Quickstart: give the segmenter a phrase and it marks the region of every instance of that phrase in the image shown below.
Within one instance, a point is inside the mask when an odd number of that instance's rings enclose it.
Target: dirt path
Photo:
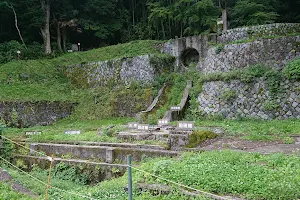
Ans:
[[[38,196],[31,191],[26,188],[17,182],[15,182],[8,172],[5,170],[1,168],[0,169],[0,181],[3,182],[7,183],[7,184],[11,185],[12,189],[19,193],[26,194],[24,195],[30,196],[34,198],[38,198]]]

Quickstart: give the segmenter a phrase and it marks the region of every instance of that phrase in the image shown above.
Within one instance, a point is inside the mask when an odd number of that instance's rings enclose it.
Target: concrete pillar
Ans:
[[[114,149],[116,148],[107,148],[106,151],[106,162],[109,163],[113,163],[114,161]]]
[[[38,149],[38,144],[34,143],[30,144],[30,155],[34,155],[35,153]]]

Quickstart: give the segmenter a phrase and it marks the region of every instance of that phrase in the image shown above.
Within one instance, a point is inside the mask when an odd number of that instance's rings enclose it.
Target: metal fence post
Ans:
[[[131,200],[132,200],[132,175],[131,162],[132,158],[131,155],[128,155],[127,157],[128,173],[128,199]]]
[[[0,153],[2,153],[3,143],[3,141],[2,136],[4,127],[0,124]]]

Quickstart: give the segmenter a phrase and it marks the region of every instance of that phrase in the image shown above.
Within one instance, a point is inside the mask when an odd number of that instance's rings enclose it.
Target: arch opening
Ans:
[[[197,64],[199,61],[199,53],[196,49],[192,48],[187,48],[189,49],[184,50],[181,56],[181,61],[182,61],[184,65],[188,67],[189,66],[193,63]]]

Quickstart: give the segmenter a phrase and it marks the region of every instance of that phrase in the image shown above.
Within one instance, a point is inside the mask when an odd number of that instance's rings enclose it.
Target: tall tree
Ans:
[[[256,25],[260,24],[273,23],[277,19],[278,15],[274,10],[274,9],[271,5],[265,4],[263,3],[267,1],[263,1],[255,0],[258,2],[247,0],[239,0],[233,8],[232,12],[232,16],[233,20],[232,21],[235,26]]]
[[[55,24],[56,32],[57,45],[59,52],[66,51],[67,30],[67,27],[75,27],[77,26],[77,22],[78,20],[76,18],[78,14],[78,12],[75,8],[74,10],[71,0],[66,0],[62,1],[56,1],[56,2],[52,4],[52,8],[53,24]]]
[[[40,28],[41,34],[44,42],[45,52],[47,54],[51,54],[52,50],[51,49],[51,44],[50,27],[50,22],[51,0],[40,0],[40,3],[43,14],[43,24]]]

